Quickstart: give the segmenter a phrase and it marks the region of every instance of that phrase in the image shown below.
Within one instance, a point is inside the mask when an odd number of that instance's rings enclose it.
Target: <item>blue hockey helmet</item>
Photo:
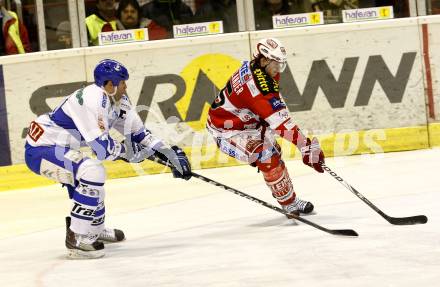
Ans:
[[[106,81],[111,81],[114,86],[118,86],[120,81],[124,80],[128,80],[129,76],[128,71],[122,64],[117,61],[109,59],[104,59],[98,63],[94,70],[94,79],[96,85],[102,87]]]

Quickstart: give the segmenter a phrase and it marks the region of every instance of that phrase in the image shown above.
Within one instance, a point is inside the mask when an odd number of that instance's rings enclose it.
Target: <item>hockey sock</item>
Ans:
[[[295,199],[296,195],[293,189],[293,185],[283,161],[280,161],[278,166],[266,171],[262,170],[263,175],[267,185],[271,190],[272,194],[276,199],[279,203],[279,204],[283,206],[291,204]]]

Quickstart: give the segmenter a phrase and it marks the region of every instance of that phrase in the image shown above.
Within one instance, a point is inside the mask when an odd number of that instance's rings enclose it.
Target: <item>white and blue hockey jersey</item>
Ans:
[[[119,143],[111,138],[109,134],[110,129],[114,128],[120,133],[125,136],[129,136],[133,142],[141,143],[145,147],[151,149],[164,143],[153,135],[144,126],[138,114],[132,107],[129,99],[125,95],[116,103],[112,103],[105,90],[94,84],[92,84],[74,92],[65,99],[63,103],[50,113],[39,116],[35,121],[31,122],[26,140],[29,145],[34,146],[51,146],[56,145],[76,149],[86,145],[90,146],[100,160],[115,160],[124,149]]]

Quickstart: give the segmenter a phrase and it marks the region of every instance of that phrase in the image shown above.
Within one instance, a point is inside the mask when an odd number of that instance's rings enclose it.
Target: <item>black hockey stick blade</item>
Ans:
[[[333,233],[331,234],[336,235],[347,236],[358,237],[358,233],[355,231],[351,229],[343,229],[339,230],[333,230]]]
[[[335,229],[337,230],[328,229],[308,220],[302,217],[298,216],[294,214],[290,214],[290,216],[294,219],[302,222],[306,224],[333,235],[358,237],[358,233],[355,231],[351,229]],[[283,209],[278,212],[286,214]]]
[[[393,217],[386,214],[358,191],[354,187],[349,184],[326,165],[322,163],[322,166],[325,171],[339,182],[360,199],[376,212],[380,215],[391,224],[396,225],[406,225],[423,224],[427,223],[428,219],[425,215],[421,215],[405,217]]]
[[[416,215],[418,216],[402,217],[390,217],[386,218],[389,223],[396,225],[406,225],[423,224],[427,223],[428,219],[427,216],[423,215]]]

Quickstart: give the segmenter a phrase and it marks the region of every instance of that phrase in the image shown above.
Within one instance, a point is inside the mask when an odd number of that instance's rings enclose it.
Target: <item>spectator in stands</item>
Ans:
[[[409,10],[408,3],[407,1],[389,0],[375,0],[375,7],[388,6],[393,6],[393,8],[394,14],[396,18],[401,17],[409,17]]]
[[[303,0],[263,0],[255,3],[254,7],[255,15],[255,24],[257,30],[261,30],[272,29],[273,25],[272,16],[279,15],[283,15],[296,14],[310,12],[305,9],[304,5]]]
[[[69,21],[63,21],[58,24],[56,32],[57,40],[59,44],[61,49],[71,48],[72,46],[71,26]]]
[[[121,0],[119,3],[118,9],[116,14],[118,19],[117,24],[118,30],[131,29],[143,28],[147,28],[148,32],[149,40],[153,40],[164,39],[168,37],[168,33],[166,29],[160,26],[151,19],[144,18],[140,18],[141,12],[139,4],[137,0]]]
[[[116,5],[115,0],[97,0],[96,7],[97,9],[95,13],[87,17],[85,21],[88,33],[89,45],[99,45],[98,36],[100,32],[108,32],[117,30],[116,23],[116,11],[115,7]]]
[[[151,2],[151,0],[139,0],[138,2],[140,6],[141,6],[149,2]]]
[[[28,34],[27,30],[23,23],[19,20],[17,14],[12,11],[7,10],[4,5],[4,0],[0,0],[0,17],[2,30],[0,34],[0,55],[22,54],[26,53],[31,52],[31,46],[29,41]]]
[[[225,33],[233,32],[237,32],[238,28],[237,9],[235,0],[207,0],[201,7],[197,9],[195,17],[195,21],[200,22],[223,21],[223,27]]]
[[[141,7],[142,13],[142,17],[144,17],[152,20],[159,25],[167,30],[168,34],[168,37],[172,37],[173,33],[173,25],[185,24],[193,22],[193,14],[191,9],[181,0],[153,0]]]
[[[311,0],[312,10],[315,11],[323,11],[324,15],[324,19],[325,23],[338,23],[342,21],[342,17],[341,10],[355,9],[359,8],[359,0]]]

